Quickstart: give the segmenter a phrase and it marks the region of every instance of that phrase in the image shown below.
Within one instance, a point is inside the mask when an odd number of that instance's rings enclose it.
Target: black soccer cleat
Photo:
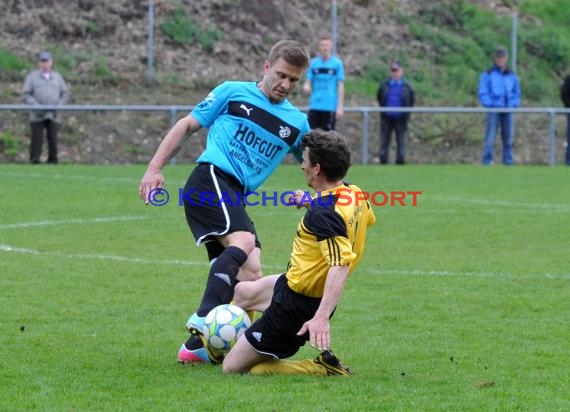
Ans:
[[[324,351],[314,359],[314,362],[323,366],[326,368],[328,376],[335,375],[340,375],[347,376],[353,374],[350,368],[342,364],[342,363],[330,350]]]

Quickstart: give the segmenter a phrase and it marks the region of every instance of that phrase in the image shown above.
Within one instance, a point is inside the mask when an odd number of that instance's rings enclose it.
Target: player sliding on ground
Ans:
[[[314,199],[298,226],[288,269],[285,274],[268,276],[256,281],[240,282],[235,288],[234,303],[247,310],[264,311],[263,316],[249,327],[226,356],[223,362],[223,372],[229,373],[275,374],[348,375],[353,373],[331,352],[331,337],[329,320],[335,309],[343,290],[346,280],[356,267],[362,255],[368,227],[375,223],[375,216],[368,201],[357,200],[356,192],[362,192],[358,187],[342,182],[350,166],[350,150],[344,138],[335,131],[326,132],[316,129],[304,136],[302,140],[303,154],[302,168],[308,185],[315,190]],[[294,355],[307,340],[322,353],[312,360],[282,360]],[[337,204],[338,197],[333,193],[340,189],[352,196],[353,202],[346,202],[341,206]]]

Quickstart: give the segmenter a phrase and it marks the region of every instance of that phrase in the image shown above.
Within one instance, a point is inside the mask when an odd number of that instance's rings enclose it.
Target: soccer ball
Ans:
[[[251,324],[251,320],[245,311],[241,308],[235,305],[229,304],[224,304],[216,307],[209,312],[206,316],[204,326],[202,331],[211,351],[217,355],[221,355],[226,353],[234,346],[238,339]]]

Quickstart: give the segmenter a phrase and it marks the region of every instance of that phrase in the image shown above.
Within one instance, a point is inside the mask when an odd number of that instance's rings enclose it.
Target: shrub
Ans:
[[[6,158],[10,159],[14,158],[19,154],[21,146],[21,141],[14,135],[9,131],[0,132],[0,152],[2,152]]]
[[[166,17],[164,22],[161,26],[161,29],[165,35],[173,41],[179,44],[184,45],[194,42],[198,42],[203,49],[208,52],[212,52],[217,40],[221,39],[222,35],[221,31],[214,27],[205,30],[198,26],[196,22],[186,14],[183,8],[179,7],[172,12]]]

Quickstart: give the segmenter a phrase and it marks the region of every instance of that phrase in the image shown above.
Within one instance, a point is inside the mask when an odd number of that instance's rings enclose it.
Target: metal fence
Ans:
[[[535,107],[513,108],[508,109],[502,108],[493,109],[480,107],[424,107],[402,108],[391,108],[364,106],[345,107],[345,113],[361,113],[361,164],[369,164],[370,122],[370,113],[393,112],[428,113],[437,114],[445,113],[456,114],[483,114],[489,112],[495,112],[499,113],[510,112],[517,114],[545,114],[548,118],[548,164],[552,166],[556,164],[556,130],[555,119],[557,115],[570,114],[570,109],[551,107]],[[194,105],[56,105],[36,105],[32,109],[43,110],[74,111],[125,111],[148,112],[162,112],[169,113],[171,126],[177,121],[179,113],[187,113],[193,109]],[[30,111],[31,106],[24,104],[0,104],[0,111]],[[300,107],[301,110],[307,111],[309,107]]]

